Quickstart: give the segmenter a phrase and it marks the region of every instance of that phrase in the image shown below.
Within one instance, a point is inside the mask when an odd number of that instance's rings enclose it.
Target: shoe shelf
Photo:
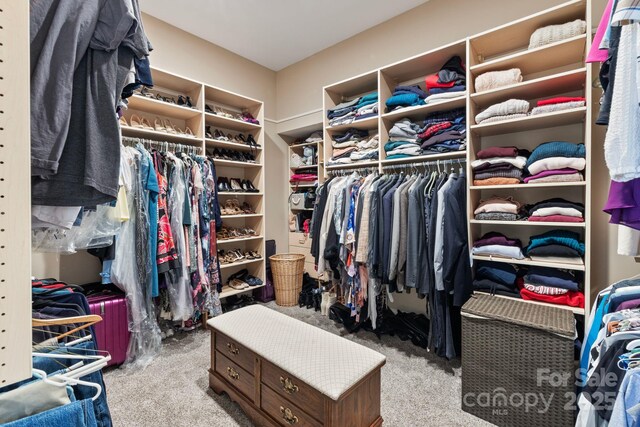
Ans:
[[[227,129],[238,131],[257,131],[262,129],[262,126],[240,120],[234,118],[230,118],[218,115],[211,113],[205,113],[205,123],[212,126]]]
[[[221,215],[222,220],[223,219],[233,219],[252,218],[258,218],[264,216],[261,214],[239,214],[237,215]]]
[[[202,139],[196,137],[192,137],[181,134],[175,134],[148,129],[128,126],[121,126],[121,132],[123,136],[151,139],[153,140],[170,142],[201,147],[202,145]]]
[[[253,286],[248,287],[250,288],[240,289],[234,289],[229,286],[224,285],[220,294],[219,293],[219,298],[222,299],[232,296],[249,292],[262,287],[266,285],[266,283],[261,284],[263,285]]]
[[[258,168],[262,167],[262,165],[258,163],[254,163],[238,161],[235,161],[223,159],[212,158],[214,162],[216,165],[225,166],[230,166],[244,168]]]
[[[263,262],[264,260],[264,256],[263,258],[248,260],[242,260],[237,262],[224,264],[220,263],[220,268],[224,270],[224,269],[228,269],[240,266],[243,266],[256,263]]]
[[[242,151],[257,151],[262,150],[262,147],[252,147],[249,145],[235,142],[219,140],[215,139],[205,138],[205,146],[208,148],[222,148],[235,150]]]
[[[140,95],[135,94],[130,97],[128,107],[134,110],[140,110],[152,114],[185,120],[200,116],[202,113],[197,109],[166,102]]]
[[[247,237],[242,237],[230,239],[219,239],[218,238],[217,243],[219,246],[224,244],[235,243],[244,242],[263,239],[263,236],[245,236]]]

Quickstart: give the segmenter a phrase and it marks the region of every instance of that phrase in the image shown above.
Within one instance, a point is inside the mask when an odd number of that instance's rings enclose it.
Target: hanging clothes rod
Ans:
[[[195,155],[202,155],[202,147],[188,145],[163,141],[159,141],[140,138],[127,137],[123,137],[121,142],[125,145],[134,146],[141,143],[146,149],[156,149],[160,151],[171,152],[183,152]]]
[[[389,170],[387,169],[396,170],[421,167],[427,167],[436,166],[436,167],[449,165],[453,165],[457,164],[461,166],[466,162],[466,158],[459,158],[455,159],[437,160],[429,161],[408,163],[394,164],[382,165],[383,170]]]

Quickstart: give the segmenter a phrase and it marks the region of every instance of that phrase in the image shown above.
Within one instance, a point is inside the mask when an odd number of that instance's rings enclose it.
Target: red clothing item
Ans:
[[[538,301],[553,304],[564,305],[572,307],[584,308],[585,302],[584,295],[582,292],[574,291],[570,291],[563,295],[543,295],[527,290],[524,286],[524,282],[523,278],[518,278],[516,283],[520,291],[521,299],[527,300]]]
[[[564,215],[550,215],[546,216],[530,216],[527,221],[542,222],[572,222],[577,223],[584,222],[584,218]]]
[[[434,135],[438,132],[442,130],[444,130],[452,126],[452,123],[448,121],[444,121],[446,122],[441,122],[434,124],[418,135],[419,139],[426,139]]]
[[[450,88],[454,86],[456,81],[452,81],[447,83],[440,83],[438,74],[432,74],[434,75],[430,75],[425,78],[425,82],[427,89],[438,88]]]
[[[547,99],[538,101],[536,106],[542,106],[556,104],[571,102],[585,101],[585,97],[555,97]]]

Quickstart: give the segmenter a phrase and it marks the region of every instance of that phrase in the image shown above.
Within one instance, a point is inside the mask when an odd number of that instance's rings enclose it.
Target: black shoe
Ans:
[[[255,141],[254,137],[250,134],[248,134],[247,139],[247,144],[253,147],[260,147],[260,145]]]

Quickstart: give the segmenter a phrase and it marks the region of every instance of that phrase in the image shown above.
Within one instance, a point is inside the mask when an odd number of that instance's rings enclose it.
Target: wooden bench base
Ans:
[[[379,366],[343,394],[339,400],[335,401],[321,394],[309,385],[290,375],[283,369],[271,364],[241,345],[235,343],[233,339],[212,329],[211,340],[211,367],[209,371],[209,386],[218,394],[225,393],[242,408],[245,413],[257,426],[274,427],[278,426],[323,427],[381,427],[383,423],[380,413],[380,371],[383,365]]]

